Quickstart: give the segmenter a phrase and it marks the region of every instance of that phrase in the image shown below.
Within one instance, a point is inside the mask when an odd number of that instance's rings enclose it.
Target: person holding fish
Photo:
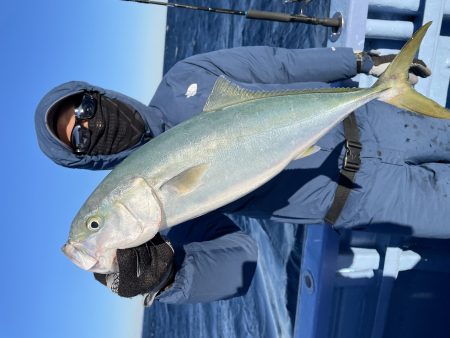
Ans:
[[[377,230],[377,225],[390,226],[416,236],[433,237],[450,237],[445,206],[449,203],[450,182],[449,121],[422,117],[378,101],[367,102],[388,89],[377,92],[355,107],[356,122],[350,127],[358,132],[346,132],[340,123],[317,137],[316,146],[302,151],[283,171],[254,191],[216,211],[173,227],[167,234],[168,241],[156,234],[150,242],[136,241],[136,233],[131,233],[131,227],[105,230],[100,218],[90,218],[79,235],[93,233],[118,250],[103,260],[87,255],[72,238],[64,248],[65,253],[79,266],[96,273],[96,278],[124,297],[147,293],[148,304],[155,298],[172,303],[208,301],[232,297],[247,289],[256,263],[257,251],[255,242],[237,228],[222,212],[300,224],[324,222],[335,204],[334,199],[341,185],[342,169],[353,159],[351,186],[333,222],[336,229],[362,227]],[[263,92],[312,88],[333,88],[337,82],[349,79],[361,72],[379,76],[384,65],[394,58],[353,52],[350,48],[293,50],[264,47],[243,47],[193,56],[176,64],[165,76],[148,107],[122,94],[81,82],[66,83],[50,91],[37,106],[35,122],[39,144],[44,153],[58,164],[68,167],[98,170],[113,168],[150,140],[202,112],[218,108],[221,96],[217,88],[221,86],[226,91],[243,93],[256,100],[264,97]],[[171,178],[163,185],[167,193],[189,194],[196,186],[207,168],[197,166]],[[425,77],[431,74],[423,62],[413,61],[413,50],[406,66],[417,75]],[[155,199],[144,180],[135,180],[132,185],[140,190],[139,201]],[[416,102],[419,112],[447,118],[446,111],[434,105],[432,110],[422,109],[421,99]],[[399,107],[411,109],[411,105],[386,94],[385,100]],[[130,219],[126,203],[123,211],[117,209],[117,219]],[[150,262],[152,257],[164,257],[160,267],[154,267]],[[338,89],[318,90],[314,92],[323,95],[343,91]],[[426,216],[417,205],[433,209]],[[241,267],[250,262],[249,268],[243,275]],[[354,138],[356,133],[358,139],[344,145],[346,139]],[[190,133],[183,137],[189,143]],[[358,92],[349,89],[350,96]],[[207,280],[197,276],[210,276]],[[323,111],[334,109],[330,106]],[[201,235],[189,236],[196,232]]]

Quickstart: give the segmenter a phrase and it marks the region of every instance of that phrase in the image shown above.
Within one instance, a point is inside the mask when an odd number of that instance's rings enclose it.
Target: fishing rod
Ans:
[[[158,5],[175,8],[180,8],[224,14],[244,16],[248,19],[252,19],[283,22],[294,22],[325,26],[327,27],[331,27],[336,30],[342,27],[342,17],[324,18],[310,17],[302,14],[296,15],[277,12],[254,10],[250,9],[246,11],[237,10],[220,8],[215,8],[204,6],[199,6],[183,4],[146,0],[121,0],[124,1]]]

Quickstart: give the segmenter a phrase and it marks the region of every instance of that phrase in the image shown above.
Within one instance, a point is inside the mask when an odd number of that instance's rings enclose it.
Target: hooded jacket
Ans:
[[[38,141],[42,151],[56,163],[66,167],[96,170],[112,168],[148,139],[144,137],[133,147],[117,154],[92,156],[74,154],[69,147],[55,137],[48,125],[47,116],[51,108],[66,97],[85,91],[95,91],[110,98],[119,100],[138,111],[146,124],[146,136],[155,137],[169,128],[201,112],[215,82],[221,74],[248,88],[268,90],[280,88],[304,88],[303,82],[314,79],[325,82],[348,78],[355,75],[356,65],[352,50],[347,48],[335,50],[329,49],[291,50],[262,47],[238,48],[194,56],[178,63],[163,78],[149,106],[120,93],[83,82],[74,81],[63,84],[53,89],[44,96],[38,105],[35,116],[35,124]],[[175,248],[177,273],[172,287],[158,296],[159,301],[171,303],[192,303],[225,299],[243,294],[248,290],[255,269],[258,253],[256,244],[252,238],[243,232],[227,217],[218,213],[212,213],[173,228],[167,234]],[[324,73],[317,64],[311,65],[311,61],[318,58],[324,63],[337,62],[333,70]]]

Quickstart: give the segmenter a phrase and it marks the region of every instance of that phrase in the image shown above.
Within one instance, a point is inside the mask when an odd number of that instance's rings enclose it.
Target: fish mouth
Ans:
[[[76,265],[81,268],[85,270],[89,270],[93,268],[98,262],[98,260],[87,253],[82,249],[78,247],[77,243],[75,243],[70,241],[62,247],[62,250],[67,257]]]
[[[97,258],[90,255],[81,247],[79,243],[70,241],[62,247],[62,250],[67,257],[77,266],[84,270],[90,271],[90,272],[106,274],[118,271],[118,266],[117,257],[114,257],[112,260],[111,266],[107,265],[104,257]]]

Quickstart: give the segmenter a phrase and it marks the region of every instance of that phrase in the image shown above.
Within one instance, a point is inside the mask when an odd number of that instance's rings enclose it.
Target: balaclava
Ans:
[[[90,93],[97,101],[97,106],[96,113],[92,119],[88,120],[88,127],[91,133],[91,142],[87,154],[90,155],[106,155],[115,154],[133,146],[140,140],[145,132],[145,124],[138,112],[126,104],[117,100],[109,98],[98,93]]]

